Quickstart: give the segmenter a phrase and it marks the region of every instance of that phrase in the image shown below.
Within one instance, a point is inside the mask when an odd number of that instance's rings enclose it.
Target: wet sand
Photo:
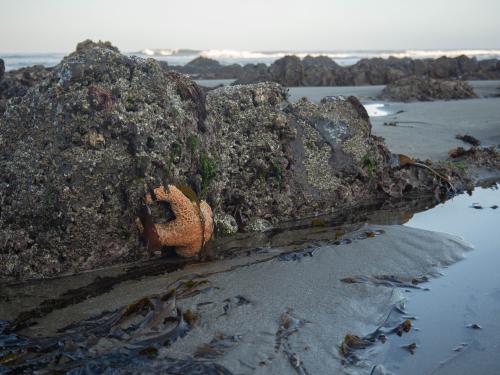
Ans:
[[[375,237],[339,246],[320,246],[312,256],[305,256],[301,260],[289,261],[276,260],[251,266],[234,272],[218,274],[210,282],[220,288],[212,295],[200,297],[186,303],[186,307],[194,307],[205,302],[215,302],[200,310],[200,323],[193,332],[193,336],[178,341],[172,348],[180,353],[193,352],[198,346],[210,341],[217,332],[241,335],[240,344],[225,355],[220,362],[234,373],[274,374],[291,372],[290,355],[300,359],[300,368],[304,373],[315,374],[333,373],[347,368],[341,364],[344,358],[337,349],[346,334],[362,335],[373,331],[384,324],[391,311],[400,306],[405,294],[397,288],[383,286],[371,279],[390,275],[411,285],[411,280],[421,276],[435,274],[439,267],[451,264],[462,258],[464,251],[469,250],[469,245],[456,237],[397,226],[367,228],[363,230],[381,229],[385,232]],[[280,320],[287,313],[304,323],[278,347]],[[234,306],[225,316],[220,317],[223,301],[241,295],[250,303],[239,306]],[[358,362],[351,370],[370,372],[371,364]],[[346,282],[342,280],[359,277],[369,277],[357,283]],[[354,238],[363,232],[355,232],[349,236]],[[401,313],[398,324],[405,320]]]
[[[417,103],[392,103],[385,106],[393,115],[377,117],[372,117],[373,130],[374,134],[384,137],[389,148],[396,153],[400,153],[424,160],[428,158],[434,161],[447,159],[449,150],[460,146],[467,148],[469,145],[455,138],[456,134],[470,134],[480,140],[482,145],[487,146],[500,144],[500,98],[482,98],[477,99],[443,102]],[[397,126],[387,126],[386,123],[395,123]]]

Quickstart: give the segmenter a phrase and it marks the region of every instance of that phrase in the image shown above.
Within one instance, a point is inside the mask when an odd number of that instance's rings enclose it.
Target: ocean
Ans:
[[[464,55],[471,57],[475,57],[479,60],[495,58],[500,60],[500,50],[488,49],[460,50],[389,50],[357,51],[269,51],[265,52],[253,51],[225,50],[200,50],[178,49],[144,49],[136,52],[124,52],[128,55],[133,55],[145,58],[150,57],[167,62],[172,65],[184,65],[195,58],[201,56],[214,59],[225,65],[237,63],[242,65],[250,63],[260,63],[269,64],[286,55],[295,55],[302,58],[308,55],[315,56],[328,56],[341,65],[345,66],[354,64],[361,59],[378,57],[385,58],[392,56],[400,58],[407,57],[415,59],[432,58],[437,58],[442,56],[453,57]],[[54,66],[64,57],[64,53],[0,53],[0,57],[5,61],[6,71],[34,65]]]

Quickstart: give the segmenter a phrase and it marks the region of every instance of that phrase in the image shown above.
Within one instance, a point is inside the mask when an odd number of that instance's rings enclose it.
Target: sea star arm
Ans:
[[[156,232],[159,238],[160,243],[164,246],[186,246],[191,242],[189,236],[187,236],[185,228],[176,221],[173,221],[168,223],[162,224],[155,224]]]
[[[210,207],[207,202],[203,201],[200,204],[200,208],[201,214],[203,218],[204,232],[203,244],[205,244],[211,237],[213,233],[213,226],[212,211]]]
[[[158,201],[165,201],[169,202],[175,214],[175,209],[179,209],[192,206],[191,201],[176,187],[172,185],[168,185],[167,190],[163,186],[157,187],[159,188],[154,189],[154,193]]]

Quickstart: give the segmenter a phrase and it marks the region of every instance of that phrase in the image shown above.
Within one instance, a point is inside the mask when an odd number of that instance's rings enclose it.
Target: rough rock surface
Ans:
[[[495,170],[500,169],[500,153],[495,146],[483,147],[474,146],[468,149],[461,147],[449,150],[450,161],[462,163],[467,167],[478,168],[483,168]]]
[[[109,44],[86,41],[78,45],[77,49],[50,72],[48,77],[9,105],[0,121],[0,244],[0,275],[42,277],[67,272],[81,271],[138,258],[139,244],[134,222],[137,205],[149,188],[159,184],[164,178],[181,181],[188,176],[197,178],[201,155],[210,138],[202,132],[196,85],[190,80],[173,72],[165,73],[153,59],[145,60],[126,57]],[[182,147],[196,143],[192,150]]]
[[[327,100],[318,105],[303,101],[292,106],[287,101],[286,89],[277,84],[263,83],[261,84],[226,87],[209,92],[207,96],[208,126],[216,128],[218,142],[214,145],[216,149],[218,172],[210,191],[215,210],[222,210],[235,217],[240,227],[245,228],[256,216],[276,223],[284,220],[332,211],[332,207],[367,197],[369,193],[364,187],[365,181],[356,178],[362,173],[361,158],[370,151],[378,158],[384,158],[377,150],[377,143],[370,135],[370,124],[361,117],[350,102],[340,99]],[[379,160],[381,166],[385,163]]]
[[[464,99],[477,97],[472,87],[465,81],[457,80],[427,79],[423,79],[415,77],[407,77],[396,81],[387,85],[382,91],[378,97],[382,99],[402,102],[417,101],[448,100],[457,99]]]
[[[228,214],[220,213],[215,213],[213,219],[215,228],[216,228],[219,235],[229,235],[234,234],[238,232],[238,225],[234,217]]]
[[[11,98],[21,97],[25,95],[30,87],[31,87],[45,79],[49,74],[52,68],[46,68],[42,66],[34,66],[19,69],[7,72],[4,74],[3,79],[1,78],[2,74],[0,73],[0,114],[6,109],[7,101]],[[0,66],[0,72],[3,71]],[[3,67],[3,60],[1,64]]]
[[[77,272],[147,257],[135,224],[141,202],[147,192],[161,183],[187,184],[212,206],[215,218],[230,233],[236,230],[255,230],[267,221],[273,224],[287,220],[329,213],[378,198],[401,197],[411,191],[432,192],[441,185],[436,176],[423,169],[392,165],[392,157],[381,139],[371,135],[371,126],[365,110],[356,98],[327,98],[317,105],[303,100],[293,105],[288,102],[286,89],[275,83],[225,87],[210,91],[205,98],[203,91],[186,76],[164,70],[156,61],[124,56],[108,43],[85,41],[22,96],[10,99],[0,122],[0,276],[27,278],[52,276],[64,273]],[[168,207],[154,206],[155,219],[167,221],[172,218]]]

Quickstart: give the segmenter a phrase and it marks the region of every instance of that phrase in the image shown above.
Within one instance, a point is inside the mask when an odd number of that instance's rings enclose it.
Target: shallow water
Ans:
[[[467,259],[443,270],[440,278],[431,280],[428,284],[430,291],[410,291],[406,308],[409,313],[418,317],[414,324],[420,331],[414,331],[408,336],[387,342],[388,348],[379,360],[390,370],[400,374],[500,374],[500,271],[500,209],[492,209],[491,206],[500,205],[500,190],[477,188],[472,195],[461,195],[428,211],[417,213],[406,225],[416,228],[445,232],[461,236],[475,246],[475,251],[467,253]],[[399,347],[413,342],[418,345],[414,355]],[[480,203],[483,209],[472,208],[473,203]],[[482,329],[470,328],[471,323],[479,325]]]

